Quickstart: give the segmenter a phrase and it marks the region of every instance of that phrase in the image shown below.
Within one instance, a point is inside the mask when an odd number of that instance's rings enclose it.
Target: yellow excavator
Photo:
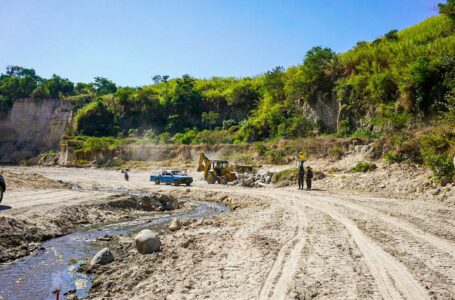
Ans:
[[[217,182],[220,184],[226,184],[229,182],[236,181],[237,177],[234,171],[235,166],[229,165],[229,162],[225,160],[211,160],[206,157],[204,153],[200,153],[200,157],[198,166],[197,171],[201,172],[202,170],[204,173],[204,178],[209,184],[213,184]]]

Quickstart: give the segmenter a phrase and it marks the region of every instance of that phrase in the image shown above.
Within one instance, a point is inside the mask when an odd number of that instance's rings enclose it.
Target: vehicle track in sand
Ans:
[[[318,201],[323,201],[330,204],[342,206],[362,213],[379,219],[384,222],[389,224],[412,235],[416,238],[429,244],[436,248],[442,252],[447,253],[455,259],[455,244],[452,242],[438,237],[432,234],[425,232],[422,230],[405,221],[401,221],[399,218],[388,215],[376,209],[351,202],[344,200],[334,198],[323,197],[319,196],[311,195],[311,198]]]
[[[375,279],[380,293],[386,299],[429,299],[428,293],[413,276],[405,266],[391,255],[385,251],[377,244],[363,233],[352,220],[347,217],[340,212],[329,203],[331,201],[322,201],[320,196],[316,202],[313,197],[305,195],[297,195],[287,192],[278,192],[268,193],[268,196],[277,200],[281,200],[285,198],[302,211],[304,207],[309,207],[320,211],[343,225],[348,231],[351,237],[361,252],[370,272]],[[280,252],[263,284],[259,295],[259,299],[276,299],[285,297],[288,290],[282,287],[287,286],[293,281],[292,273],[288,274],[277,271],[283,269],[286,264],[299,260],[295,253],[299,256],[300,252],[289,250],[288,241],[283,247]],[[279,282],[281,288],[273,289],[274,283],[277,287]],[[287,250],[294,255],[286,255]],[[290,242],[295,241],[297,234]]]
[[[426,299],[430,297],[448,299],[455,297],[453,282],[455,275],[455,247],[451,225],[454,213],[452,208],[430,202],[404,201],[390,198],[378,200],[367,194],[355,196],[318,191],[309,192],[275,188],[251,189],[232,186],[209,185],[201,181],[195,181],[192,191],[229,193],[237,195],[267,199],[270,206],[267,215],[260,211],[255,211],[255,218],[262,218],[261,229],[254,220],[240,221],[233,238],[235,243],[226,254],[227,259],[214,261],[211,266],[203,260],[197,264],[202,273],[216,265],[222,265],[225,285],[222,295],[219,289],[208,295],[217,296],[221,299],[231,299],[234,289],[239,290],[238,299],[287,299],[296,294],[295,285],[310,285],[324,274],[325,278],[318,283],[326,285],[318,290],[325,299],[343,298]],[[85,170],[86,176],[81,178],[67,170],[53,169],[51,173],[54,178],[62,177],[69,182],[75,182],[88,189],[94,186],[106,188],[119,186],[132,189],[158,190],[166,192],[177,188],[167,186],[155,186],[141,179],[146,173],[135,174],[130,182],[123,182],[118,172],[103,170]],[[71,191],[66,195],[57,190],[53,195],[40,191],[38,198],[43,200],[42,205],[57,205],[61,196],[65,203],[80,200],[70,195]],[[276,245],[265,258],[260,256],[261,246],[256,249],[252,241],[255,236],[274,239]],[[267,231],[271,225],[270,215],[282,210],[288,218],[276,219],[273,224],[273,236]],[[33,211],[39,210],[39,202],[35,204],[33,194],[24,194],[22,199],[33,205]],[[367,280],[366,293],[357,293],[354,289]],[[426,230],[426,218],[437,222]],[[446,294],[438,294],[438,288],[445,289]],[[254,263],[251,263],[251,253],[256,253]],[[435,232],[440,227],[447,235]],[[85,198],[85,192],[79,192],[81,198]],[[323,218],[325,226],[318,225]],[[413,211],[413,207],[418,207],[419,211]],[[394,209],[394,205],[399,206],[399,210]],[[352,258],[348,252],[352,250]],[[95,191],[91,191],[91,198]]]
[[[306,219],[303,210],[294,210],[295,218],[295,224],[297,224],[294,236],[287,241],[285,243],[280,250],[274,262],[272,267],[269,271],[266,278],[263,282],[260,290],[258,296],[259,299],[286,299],[287,293],[289,288],[289,284],[293,279],[297,271],[301,257],[301,253],[305,243],[305,233]],[[291,206],[295,208],[295,203],[291,199]]]

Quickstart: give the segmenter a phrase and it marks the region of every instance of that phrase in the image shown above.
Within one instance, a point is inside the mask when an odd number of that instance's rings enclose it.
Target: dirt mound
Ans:
[[[7,184],[7,190],[12,189],[12,190],[25,188],[30,189],[67,189],[72,187],[72,185],[59,180],[52,180],[41,175],[36,173],[29,173],[6,171],[0,171],[0,172],[4,177]]]
[[[109,201],[100,205],[100,209],[109,209],[107,208],[124,209],[138,210],[149,211],[167,211],[179,208],[179,204],[176,198],[165,195],[156,193],[151,195],[131,195],[130,197],[126,197],[121,195],[115,195],[111,197]]]
[[[40,247],[39,243],[49,239],[67,234],[81,229],[86,226],[93,226],[99,224],[137,217],[145,212],[158,211],[166,211],[175,209],[180,207],[179,202],[174,197],[157,194],[138,196],[124,194],[122,195],[115,195],[103,200],[94,202],[85,202],[79,205],[70,206],[57,208],[50,210],[43,214],[34,214],[28,217],[24,216],[6,216],[0,217],[0,263],[4,262],[28,255]]]

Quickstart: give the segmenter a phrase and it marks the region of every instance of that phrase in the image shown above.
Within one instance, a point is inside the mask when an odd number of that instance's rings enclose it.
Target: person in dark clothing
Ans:
[[[304,175],[305,173],[304,168],[302,163],[299,168],[298,177],[298,179],[299,189],[303,190],[304,188]]]
[[[124,174],[124,177],[125,181],[129,181],[129,178],[128,169],[124,169],[126,170],[123,170],[120,172]]]
[[[307,190],[311,190],[312,179],[313,177],[313,172],[310,166],[307,167],[306,182],[307,186]]]

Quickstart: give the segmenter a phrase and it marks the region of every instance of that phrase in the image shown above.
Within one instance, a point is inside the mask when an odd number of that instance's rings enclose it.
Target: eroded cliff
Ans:
[[[56,99],[20,99],[15,102],[11,110],[7,116],[0,120],[0,163],[16,163],[22,160],[35,156],[44,151],[55,150],[59,150],[59,142],[63,134],[70,124],[72,116],[72,108],[70,104]]]

